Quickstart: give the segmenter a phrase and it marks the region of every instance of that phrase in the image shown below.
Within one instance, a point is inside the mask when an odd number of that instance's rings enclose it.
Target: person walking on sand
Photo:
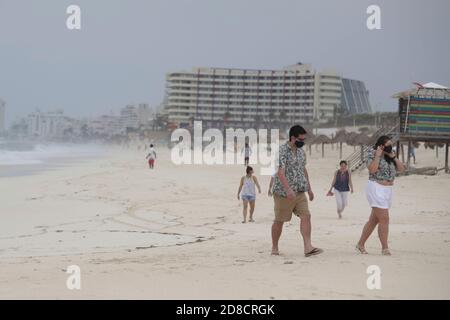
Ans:
[[[362,254],[367,254],[365,248],[365,244],[375,228],[378,224],[378,233],[382,247],[382,255],[391,255],[388,245],[389,217],[389,209],[392,203],[394,180],[397,172],[402,172],[406,169],[403,164],[396,156],[392,149],[392,140],[387,136],[380,136],[373,149],[369,151],[367,164],[369,172],[369,180],[366,189],[366,193],[367,199],[371,208],[371,214],[368,221],[364,227],[359,241],[356,246],[356,251]]]
[[[156,152],[154,148],[153,144],[150,144],[150,147],[148,155],[147,154],[146,159],[148,159],[149,168],[152,169],[154,169],[154,165],[156,158]]]
[[[278,244],[282,231],[284,222],[290,221],[293,213],[300,218],[300,231],[303,238],[304,246],[304,255],[308,257],[322,253],[322,249],[314,247],[311,241],[311,215],[308,206],[307,192],[310,201],[313,201],[314,197],[306,167],[306,152],[302,149],[306,133],[305,129],[298,124],[289,129],[289,140],[284,144],[279,147],[278,162],[278,169],[277,174],[274,180],[273,193],[275,218],[271,228],[272,240],[272,255],[279,255],[279,249]]]
[[[347,205],[348,204],[347,200],[349,192],[353,193],[353,186],[351,177],[351,173],[348,170],[348,166],[346,161],[343,159],[340,163],[340,169],[335,172],[334,177],[332,181],[330,189],[327,194],[327,196],[331,196],[335,195],[336,199],[337,207],[337,211],[339,219],[343,218],[342,217],[342,213]]]
[[[253,168],[249,166],[246,169],[246,175],[241,178],[237,196],[239,201],[240,197],[243,202],[243,219],[242,223],[246,223],[247,217],[247,209],[249,205],[250,207],[249,222],[254,222],[253,215],[255,207],[256,194],[255,189],[255,185],[258,189],[258,192],[261,193],[261,189],[257,179],[253,174]]]
[[[244,165],[247,167],[249,163],[249,159],[252,153],[252,150],[247,142],[246,142],[244,147],[241,151],[242,154],[244,154]]]
[[[413,159],[413,164],[416,164],[416,158],[415,147],[413,143],[411,146],[410,153],[410,157],[414,158]]]

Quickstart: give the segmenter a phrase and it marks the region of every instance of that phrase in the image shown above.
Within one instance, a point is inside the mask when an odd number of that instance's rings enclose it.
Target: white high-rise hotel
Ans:
[[[254,126],[254,122],[266,123],[270,122],[285,123],[302,122],[300,123],[326,122],[335,117],[336,113],[341,108],[350,113],[370,112],[371,108],[368,100],[368,94],[363,82],[344,79],[334,71],[316,72],[311,65],[299,63],[280,70],[258,70],[215,68],[195,68],[190,72],[176,72],[168,74],[166,78],[167,98],[165,107],[168,114],[169,122],[177,126],[187,126],[194,120],[202,120],[205,127],[221,127],[224,123],[228,126],[250,127]],[[347,80],[347,91],[343,84],[343,80]],[[359,106],[349,105],[352,101]],[[351,85],[355,84],[355,91]],[[345,97],[350,93],[351,97]]]

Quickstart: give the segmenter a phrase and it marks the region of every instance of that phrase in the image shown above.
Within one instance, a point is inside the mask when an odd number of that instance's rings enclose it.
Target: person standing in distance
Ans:
[[[152,169],[154,169],[154,165],[156,158],[156,152],[154,148],[153,144],[150,144],[150,147],[148,155],[147,154],[146,159],[148,159],[149,168]]]

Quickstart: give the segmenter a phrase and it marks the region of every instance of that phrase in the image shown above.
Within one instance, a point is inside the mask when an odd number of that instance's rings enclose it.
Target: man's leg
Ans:
[[[310,214],[303,214],[301,215],[300,216],[300,231],[303,238],[304,245],[304,249],[305,253],[307,253],[314,249],[311,243],[311,218]]]
[[[304,244],[304,251],[307,256],[319,254],[323,252],[323,250],[318,248],[314,248],[312,244],[311,237],[311,217],[310,212],[308,206],[308,200],[305,193],[300,193],[302,194],[297,195],[294,209],[294,213],[300,218],[300,232],[302,236]]]
[[[277,255],[278,255],[279,251],[278,245],[281,235],[284,223],[279,221],[274,221],[272,225],[271,234],[272,232],[272,254]]]

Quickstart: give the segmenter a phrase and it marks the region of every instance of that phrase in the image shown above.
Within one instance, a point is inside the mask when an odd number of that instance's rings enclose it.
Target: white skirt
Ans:
[[[371,207],[374,207],[384,209],[388,209],[392,206],[393,190],[393,186],[385,186],[369,179],[366,189],[366,196],[369,203]]]

